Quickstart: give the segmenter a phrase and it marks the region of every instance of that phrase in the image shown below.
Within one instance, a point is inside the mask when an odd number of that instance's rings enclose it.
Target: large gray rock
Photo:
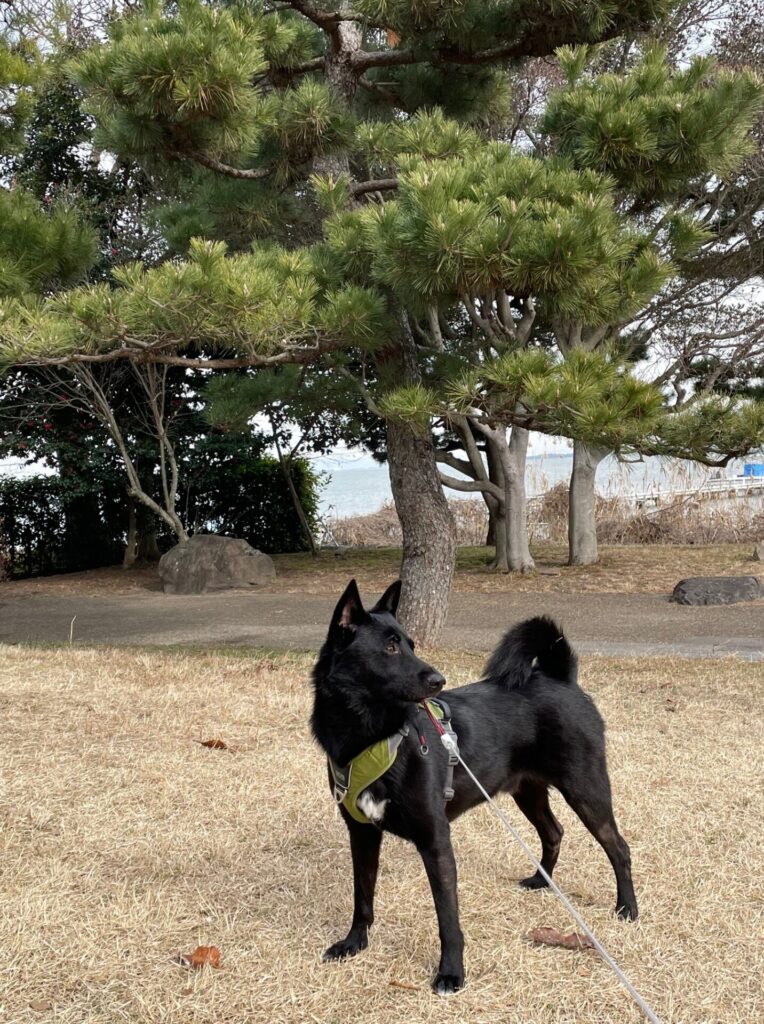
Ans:
[[[251,547],[245,540],[210,534],[196,534],[187,541],[177,545],[164,554],[159,563],[159,573],[165,593],[176,594],[196,594],[226,589],[262,586],[269,583],[275,576],[274,563],[269,556]]]
[[[670,600],[683,605],[723,605],[752,600],[764,596],[764,590],[757,576],[740,576],[738,577],[699,577],[682,580],[675,587]]]

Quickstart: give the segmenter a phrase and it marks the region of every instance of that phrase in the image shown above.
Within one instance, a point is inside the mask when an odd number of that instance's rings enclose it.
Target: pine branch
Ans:
[[[174,149],[169,152],[177,158],[190,160],[215,172],[238,180],[260,180],[272,174],[272,168],[243,169],[234,167],[204,153],[198,151],[183,149]]]
[[[378,191],[388,191],[397,189],[399,186],[399,178],[389,178],[390,179],[367,180],[369,181],[350,183],[350,189],[351,195],[355,197]]]
[[[400,97],[394,92],[379,83],[363,77],[358,78],[358,85],[384,100],[392,106],[406,113],[411,113],[410,109],[405,105]]]
[[[318,26],[331,34],[335,31],[338,23],[342,20],[348,20],[346,14],[344,17],[338,12],[329,12],[321,10],[308,3],[303,0],[289,0],[280,10],[293,9]]]
[[[518,41],[470,53],[453,47],[440,49],[433,54],[418,54],[411,50],[394,49],[374,51],[356,51],[352,57],[353,66],[365,70],[372,67],[390,67],[408,65],[426,62],[465,65],[477,65],[494,62],[516,60],[549,55],[575,35],[577,13],[574,8],[571,25],[561,19],[552,26],[545,22],[537,25]],[[623,26],[615,20],[610,27],[597,34],[597,42],[603,42],[623,34]]]
[[[277,69],[280,73],[292,76],[304,74],[323,69],[325,62],[325,56],[320,56],[296,65],[283,65],[271,64],[271,70]]]
[[[74,353],[58,356],[14,360],[13,365],[18,367],[53,366],[70,366],[78,364],[107,364],[126,359],[136,363],[148,363],[196,369],[224,370],[262,367],[287,364],[299,364],[311,362],[320,355],[346,346],[342,340],[332,340],[320,345],[289,348],[269,356],[252,355],[237,357],[188,357],[164,354],[141,348],[124,347],[107,352],[94,354]]]
[[[348,379],[361,396],[368,410],[374,415],[381,419],[385,419],[385,414],[379,407],[368,389],[360,378],[353,374],[345,367],[337,367],[338,372],[344,377]]]

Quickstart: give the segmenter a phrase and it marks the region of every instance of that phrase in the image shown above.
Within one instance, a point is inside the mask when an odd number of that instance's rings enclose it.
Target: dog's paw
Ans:
[[[439,972],[434,979],[432,983],[433,990],[439,995],[450,995],[454,994],[464,987],[465,981],[464,974],[446,974]]]
[[[519,886],[527,890],[537,890],[548,887],[548,883],[544,877],[537,871],[533,876],[520,880]]]
[[[353,957],[368,947],[368,936],[348,935],[346,938],[334,944],[324,951],[322,958],[323,962],[337,961]]]
[[[638,917],[638,910],[636,904],[627,904],[621,905],[616,908],[616,914],[621,920],[628,921],[636,921]]]

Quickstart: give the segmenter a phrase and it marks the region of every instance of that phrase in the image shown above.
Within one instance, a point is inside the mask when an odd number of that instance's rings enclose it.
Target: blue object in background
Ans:
[[[744,466],[743,477],[764,477],[764,463],[745,463]]]

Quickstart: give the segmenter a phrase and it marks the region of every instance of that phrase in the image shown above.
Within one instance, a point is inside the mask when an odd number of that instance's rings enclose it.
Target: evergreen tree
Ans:
[[[345,358],[373,362],[377,391],[365,398],[386,417],[391,480],[404,535],[402,615],[417,638],[433,640],[443,622],[456,542],[434,457],[430,415],[464,415],[462,406],[442,403],[449,381],[528,345],[535,313],[575,350],[590,331],[604,341],[611,327],[631,317],[669,275],[671,251],[697,243],[695,224],[678,209],[664,223],[649,198],[655,172],[632,157],[635,148],[658,168],[675,205],[671,160],[696,177],[730,166],[751,120],[759,87],[743,74],[713,85],[710,67],[694,66],[684,80],[671,75],[656,57],[639,82],[605,82],[603,117],[617,126],[617,104],[623,99],[633,120],[620,147],[605,147],[611,164],[600,166],[570,140],[592,128],[585,50],[567,54],[569,82],[544,128],[558,154],[528,157],[490,139],[505,131],[508,65],[523,58],[547,54],[562,44],[590,43],[643,28],[670,6],[662,3],[588,4],[581,10],[552,0],[539,3],[363,0],[352,8],[300,2],[226,9],[188,0],[165,14],[158,6],[113,26],[110,40],[79,61],[77,75],[101,127],[101,144],[179,185],[175,221],[193,214],[195,189],[209,188],[213,175],[250,188],[250,215],[263,198],[262,237],[269,235],[268,218],[284,196],[304,214],[279,242],[318,241],[295,249],[265,244],[227,258],[220,244],[193,243],[188,262],[149,269],[126,268],[117,274],[118,289],[89,288],[55,299],[44,308],[14,306],[3,324],[5,359],[105,360],[149,357],[161,363],[226,368],[331,359],[342,371]],[[501,403],[476,412],[476,420],[523,422],[520,413]],[[691,99],[691,146],[684,152],[682,118],[669,105]],[[711,113],[719,116],[716,153],[700,122]],[[625,183],[619,172],[638,184],[640,203],[630,211]],[[556,430],[560,419],[534,408],[532,421]],[[583,417],[566,426],[585,442],[591,427]],[[645,87],[655,109],[639,110],[633,90]],[[647,140],[667,130],[679,152]],[[437,96],[452,117],[423,110]],[[215,218],[207,218],[205,232],[216,233]]]

